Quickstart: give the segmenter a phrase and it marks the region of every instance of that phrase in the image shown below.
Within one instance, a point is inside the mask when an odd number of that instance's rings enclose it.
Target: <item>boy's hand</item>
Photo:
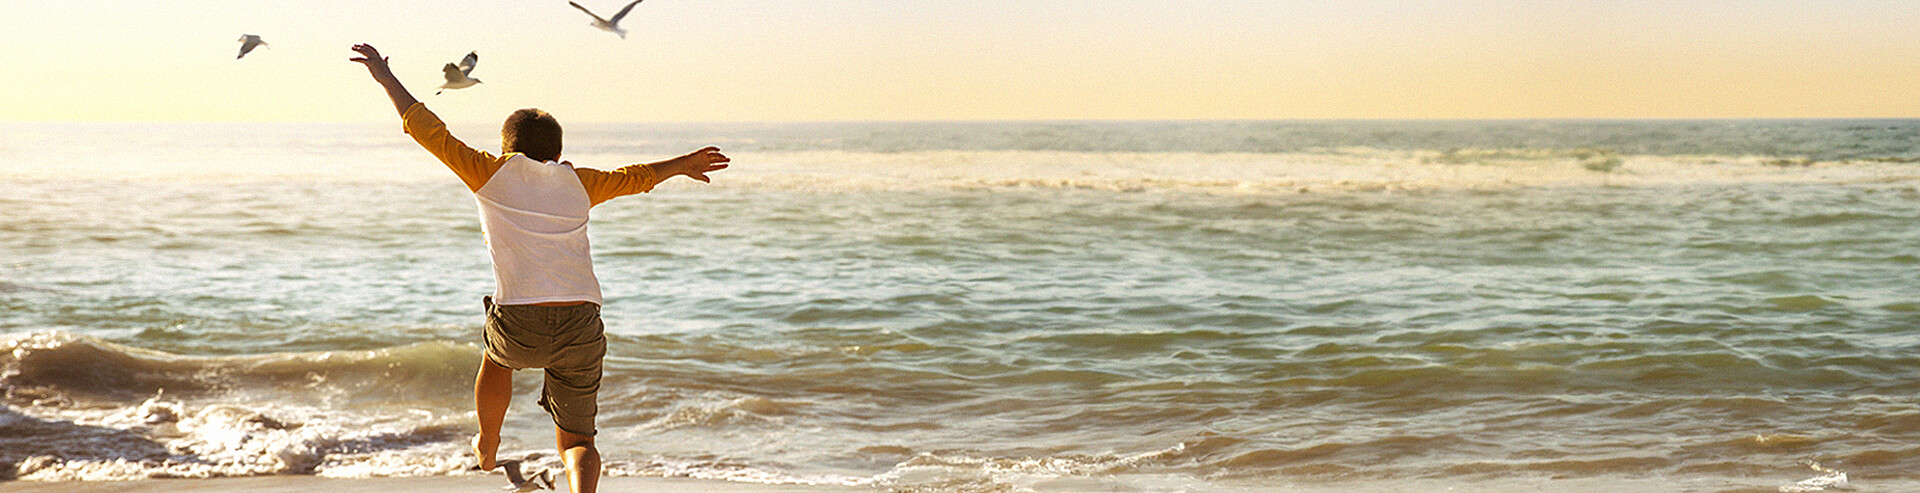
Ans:
[[[377,79],[383,76],[391,76],[391,71],[386,57],[381,56],[377,49],[365,43],[353,45],[352,50],[363,56],[350,58],[350,61],[361,63],[366,66]]]
[[[731,159],[722,154],[717,147],[709,146],[680,157],[669,160],[665,163],[669,177],[678,174],[683,174],[693,179],[706,183],[711,183],[706,173],[727,168]]]
[[[350,58],[350,61],[362,63],[372,67],[376,64],[384,67],[387,63],[387,59],[379,54],[377,49],[367,44],[355,44],[351,49],[363,56]]]
[[[374,79],[383,86],[398,113],[404,116],[408,108],[418,103],[397,79],[390,69],[387,58],[383,57],[373,46],[364,43],[354,45],[351,50],[363,56],[350,58],[350,61],[360,63],[366,66]]]

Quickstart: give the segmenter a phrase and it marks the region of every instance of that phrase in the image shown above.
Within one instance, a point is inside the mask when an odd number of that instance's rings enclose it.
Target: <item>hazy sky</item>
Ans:
[[[1,31],[0,120],[307,121],[385,121],[395,116],[361,66],[347,62],[353,42],[380,47],[413,93],[451,122],[497,122],[515,107],[540,106],[567,121],[699,121],[1081,119],[1871,117],[1920,117],[1920,2],[1909,0],[1211,0],[646,0],[625,21],[627,40],[593,28],[564,1],[416,1],[6,0],[7,29]],[[442,64],[479,52],[478,87],[434,95]],[[260,34],[272,45],[234,61],[242,33]],[[605,16],[618,10],[623,0],[579,0]]]

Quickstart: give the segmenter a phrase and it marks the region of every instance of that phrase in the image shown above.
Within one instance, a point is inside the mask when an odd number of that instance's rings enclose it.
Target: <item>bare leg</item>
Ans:
[[[496,456],[500,441],[500,432],[506,411],[512,399],[513,370],[492,362],[483,352],[474,388],[475,405],[480,431],[474,442],[474,450],[481,470],[492,470],[497,466]]]
[[[569,485],[572,493],[593,493],[597,491],[597,483],[601,473],[601,457],[594,445],[593,436],[579,435],[555,427],[557,445],[566,467]]]

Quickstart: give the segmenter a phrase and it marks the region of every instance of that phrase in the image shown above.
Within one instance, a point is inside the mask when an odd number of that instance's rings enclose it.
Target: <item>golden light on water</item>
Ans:
[[[1920,4],[1893,1],[1827,2],[1812,0],[1725,2],[1392,1],[970,2],[924,0],[881,4],[839,0],[801,4],[716,0],[648,3],[634,11],[626,41],[584,25],[583,16],[562,4],[502,3],[458,7],[355,2],[284,6],[187,1],[160,7],[130,0],[83,4],[36,2],[8,7],[10,17],[27,20],[0,36],[16,76],[0,80],[0,120],[297,121],[386,121],[390,110],[345,48],[358,41],[379,45],[417,95],[430,96],[441,64],[478,50],[483,86],[424,99],[451,122],[493,122],[515,107],[541,106],[570,121],[722,121],[1080,119],[1913,117],[1919,115],[1920,31],[1907,25],[1920,15]],[[239,33],[259,33],[272,44],[238,61],[232,57]]]

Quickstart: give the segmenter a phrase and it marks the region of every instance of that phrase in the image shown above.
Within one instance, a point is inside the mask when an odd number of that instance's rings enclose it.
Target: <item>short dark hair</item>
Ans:
[[[562,130],[560,124],[550,113],[534,108],[523,108],[512,113],[506,120],[502,129],[502,148],[505,153],[519,153],[539,161],[554,161],[560,157],[562,145]]]

